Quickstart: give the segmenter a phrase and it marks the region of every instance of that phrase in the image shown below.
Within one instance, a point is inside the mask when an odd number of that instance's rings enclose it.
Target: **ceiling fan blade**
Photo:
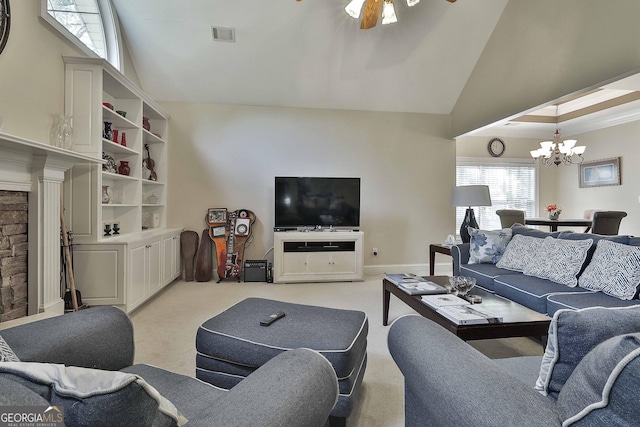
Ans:
[[[446,0],[452,3],[456,2],[456,0]]]
[[[381,12],[383,0],[367,0],[364,8],[364,12],[361,21],[361,29],[369,29],[376,26],[378,18]]]

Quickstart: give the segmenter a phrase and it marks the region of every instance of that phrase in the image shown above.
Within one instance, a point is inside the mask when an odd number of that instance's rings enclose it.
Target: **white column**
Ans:
[[[29,314],[41,312],[64,313],[64,302],[61,297],[60,276],[60,200],[65,171],[70,166],[66,163],[47,156],[34,156],[32,166],[32,181],[34,185],[33,190],[29,196],[29,241],[34,242],[29,251]],[[32,297],[37,295],[37,299]]]

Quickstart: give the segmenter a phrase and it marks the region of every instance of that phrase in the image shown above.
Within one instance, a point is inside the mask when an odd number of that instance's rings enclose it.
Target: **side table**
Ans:
[[[435,254],[440,253],[446,255],[451,256],[451,246],[447,246],[440,244],[429,244],[430,266],[430,276],[434,276],[435,260]]]

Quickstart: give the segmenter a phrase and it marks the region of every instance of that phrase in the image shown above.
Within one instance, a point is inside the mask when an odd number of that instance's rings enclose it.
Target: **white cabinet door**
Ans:
[[[145,300],[146,290],[146,284],[147,268],[146,255],[147,249],[145,244],[141,246],[132,248],[129,253],[129,259],[130,281],[127,287],[127,311],[129,311],[136,307]]]
[[[308,272],[315,274],[325,274],[331,272],[332,268],[332,257],[331,253],[325,252],[310,252],[308,255]]]
[[[346,252],[338,252],[332,253],[331,258],[331,273],[356,273],[356,256],[354,252],[344,251]]]
[[[163,283],[161,279],[162,260],[161,257],[161,243],[160,238],[147,244],[147,266],[148,270],[147,293],[148,296],[152,295],[160,289]]]
[[[180,275],[180,249],[179,244],[180,240],[178,235],[171,235],[169,236],[165,236],[162,243],[163,247],[163,284],[168,284]]]

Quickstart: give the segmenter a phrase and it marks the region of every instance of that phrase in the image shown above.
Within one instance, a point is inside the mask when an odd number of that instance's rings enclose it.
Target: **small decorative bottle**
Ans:
[[[110,200],[109,191],[109,186],[105,185],[103,185],[102,188],[102,204],[109,204]]]
[[[118,171],[119,174],[129,176],[130,172],[130,166],[128,165],[129,161],[124,161],[124,160],[120,162],[120,165]]]
[[[126,133],[124,132],[122,132],[121,139],[121,145],[126,147],[127,146],[126,141]]]
[[[145,117],[143,117],[142,125],[145,130],[150,131],[150,125],[149,118]]]

